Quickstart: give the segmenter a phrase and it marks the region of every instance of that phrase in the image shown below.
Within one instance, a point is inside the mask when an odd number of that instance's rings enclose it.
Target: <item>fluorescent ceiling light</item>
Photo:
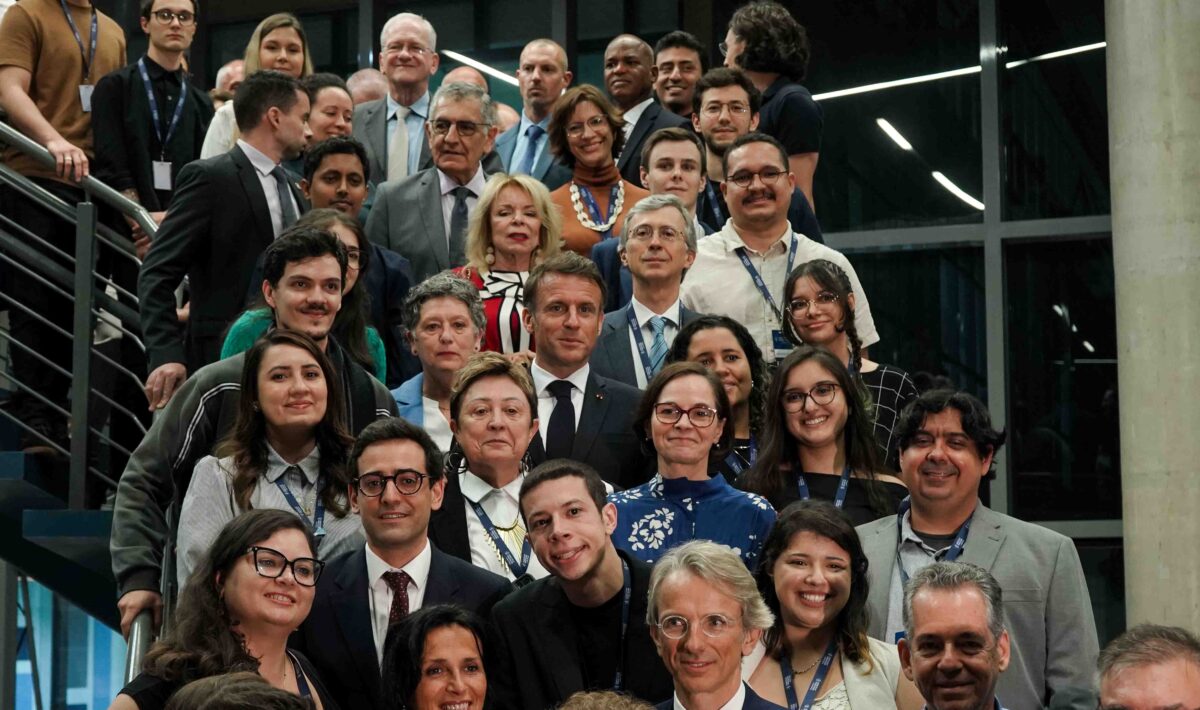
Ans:
[[[444,49],[439,52],[457,61],[510,84],[514,86],[518,86],[518,80],[513,76],[473,59],[454,51]]]
[[[985,209],[985,205],[981,202],[964,191],[947,178],[944,174],[939,171],[933,171],[932,176],[937,181],[947,190],[964,202],[976,209],[982,211]]]
[[[1086,340],[1082,340],[1082,346],[1090,353],[1094,353],[1095,351],[1094,347]]]
[[[1052,309],[1057,315],[1061,317],[1065,317],[1064,311],[1062,307],[1057,304],[1053,304]]]
[[[913,147],[896,128],[885,119],[881,117],[876,119],[877,125],[902,149],[906,151],[912,151]]]
[[[1105,48],[1107,43],[1102,41],[1095,43],[1076,47],[1044,54],[1022,60],[1018,60],[1007,62],[1005,66],[1009,70],[1027,64],[1071,55]]]

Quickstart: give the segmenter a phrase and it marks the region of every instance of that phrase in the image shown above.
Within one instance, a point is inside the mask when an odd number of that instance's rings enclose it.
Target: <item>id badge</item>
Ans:
[[[771,332],[772,344],[774,352],[775,361],[781,361],[790,353],[793,348],[792,344],[784,335],[781,329],[773,329]]]
[[[906,637],[906,631],[899,631],[895,633],[893,644],[898,646],[898,642]]]
[[[94,86],[85,84],[78,87],[82,109],[84,113],[91,113],[92,97]]]
[[[153,183],[156,190],[168,191],[172,190],[172,186],[171,163],[163,161],[152,161]]]

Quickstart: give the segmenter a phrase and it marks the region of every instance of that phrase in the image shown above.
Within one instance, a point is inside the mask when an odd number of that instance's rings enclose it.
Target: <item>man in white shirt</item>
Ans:
[[[662,128],[688,125],[688,120],[665,109],[654,100],[654,66],[652,49],[645,41],[633,35],[624,34],[616,37],[607,46],[604,57],[604,80],[606,91],[624,118],[625,145],[616,165],[623,178],[636,185],[640,180],[639,170],[642,145],[649,135]]]
[[[785,357],[791,346],[781,332],[781,318],[786,316],[787,299],[782,288],[789,272],[796,266],[814,259],[826,259],[846,270],[856,297],[855,323],[865,349],[879,340],[865,292],[847,257],[792,230],[787,217],[795,180],[788,170],[787,153],[777,140],[761,133],[749,133],[736,139],[723,158],[726,181],[720,186],[731,216],[722,230],[701,241],[695,263],[682,284],[682,298],[684,305],[698,312],[729,316],[745,325],[770,363]]]
[[[361,516],[367,542],[362,548],[328,561],[319,581],[311,613],[291,642],[314,663],[332,694],[350,707],[376,709],[388,707],[380,693],[380,666],[389,625],[427,605],[453,603],[485,616],[494,604],[512,589],[508,581],[436,549],[427,538],[431,513],[442,506],[445,483],[441,453],[422,428],[399,418],[382,419],[364,428],[351,451],[348,465],[355,475],[347,490],[352,509]]]

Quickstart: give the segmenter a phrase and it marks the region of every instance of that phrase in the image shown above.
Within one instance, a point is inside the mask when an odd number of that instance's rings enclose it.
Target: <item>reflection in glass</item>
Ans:
[[[1075,541],[1090,595],[1100,644],[1102,648],[1126,629],[1126,613],[1124,575],[1124,557],[1121,539],[1086,539]]]

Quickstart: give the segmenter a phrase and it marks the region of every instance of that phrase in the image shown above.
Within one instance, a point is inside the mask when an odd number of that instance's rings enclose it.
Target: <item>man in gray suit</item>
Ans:
[[[599,339],[590,361],[598,374],[643,389],[664,363],[666,355],[679,329],[699,315],[682,307],[679,294],[683,273],[694,262],[697,240],[695,222],[687,208],[678,197],[668,194],[657,194],[643,199],[632,207],[625,220],[619,242],[621,262],[627,266],[632,278],[633,296],[628,304],[606,315]]]
[[[401,254],[411,262],[415,281],[419,282],[441,271],[466,264],[464,251],[468,216],[483,190],[486,177],[480,160],[492,147],[496,135],[494,103],[484,90],[472,84],[452,83],[443,85],[430,103],[430,119],[424,125],[435,165],[401,180],[382,184],[366,225],[366,233],[372,242]]]
[[[1045,528],[992,511],[977,500],[978,487],[1004,440],[1004,431],[993,430],[986,406],[968,393],[938,390],[925,393],[906,408],[897,427],[902,475],[910,493],[897,518],[887,517],[857,528],[869,563],[871,636],[893,643],[903,636],[902,595],[904,581],[937,560],[969,562],[989,571],[1003,589],[1005,625],[1011,638],[1011,666],[999,680],[996,693],[1009,708],[1045,707],[1057,692],[1077,698],[1068,707],[1095,709],[1095,678],[1098,644],[1090,598],[1076,549],[1069,538]]]
[[[506,172],[528,174],[541,181],[552,191],[570,180],[571,170],[555,159],[549,147],[548,128],[550,109],[571,81],[573,72],[569,71],[566,53],[560,45],[550,39],[536,39],[527,44],[521,52],[517,74],[523,105],[519,124],[500,135],[496,142],[496,149]]]

